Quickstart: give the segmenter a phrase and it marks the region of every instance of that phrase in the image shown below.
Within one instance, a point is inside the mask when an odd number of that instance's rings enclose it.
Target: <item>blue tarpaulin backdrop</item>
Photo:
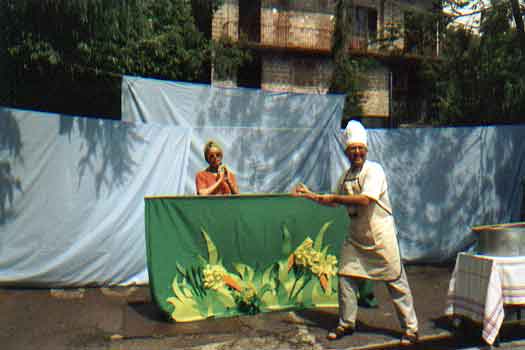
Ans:
[[[245,193],[277,193],[289,191],[295,183],[302,181],[317,191],[329,192],[347,165],[340,140],[340,120],[344,97],[339,95],[309,95],[274,93],[248,89],[222,89],[209,86],[126,77],[122,86],[123,122],[0,108],[0,284],[14,284],[58,286],[144,283],[148,281],[144,237],[144,196],[195,194],[194,174],[206,166],[203,156],[203,145],[209,139],[216,139],[225,149],[225,162],[236,173],[241,191]],[[387,172],[403,258],[410,262],[439,262],[450,259],[473,243],[472,226],[517,221],[519,217],[525,171],[525,126],[493,126],[495,127],[369,130],[369,158],[380,162]]]

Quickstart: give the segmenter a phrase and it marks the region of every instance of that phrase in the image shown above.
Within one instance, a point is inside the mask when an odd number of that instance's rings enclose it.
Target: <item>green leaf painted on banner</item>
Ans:
[[[338,307],[338,298],[336,293],[325,294],[325,292],[319,283],[314,283],[312,291],[312,306],[319,307]],[[332,285],[332,283],[329,284]]]
[[[283,236],[282,251],[282,256],[287,259],[292,252],[292,250],[291,235],[289,231],[286,226],[283,226],[283,233],[282,238]]]
[[[201,232],[205,240],[207,245],[208,255],[208,263],[211,265],[215,265],[219,263],[217,249],[212,240],[211,240],[209,236],[204,229],[205,228],[201,228]]]
[[[167,302],[174,306],[174,310],[171,315],[174,320],[178,322],[188,322],[192,321],[201,320],[205,318],[200,312],[197,304],[194,299],[190,298],[185,298],[181,300],[175,297],[167,298]]]
[[[266,269],[262,275],[261,280],[261,284],[264,285],[270,285],[271,288],[275,289],[276,285],[275,280],[272,276],[273,273],[275,269],[275,265],[273,264]]]
[[[247,276],[247,280],[249,281],[253,281],[254,279],[255,274],[255,270],[253,269],[249,266],[246,267]]]
[[[208,262],[203,256],[199,255],[197,256],[198,266],[200,267],[204,267],[209,264],[208,263]]]
[[[180,298],[181,298],[185,296],[181,289],[179,287],[178,279],[176,278],[174,278],[172,282],[172,289],[174,293],[175,297]]]
[[[278,261],[280,262],[277,262],[278,268],[278,280],[280,284],[285,285],[290,285],[290,290],[293,283],[290,279],[291,276],[295,276],[289,273],[288,268],[287,262],[282,261]]]
[[[272,294],[273,289],[271,285],[267,284],[260,289],[259,289],[258,293],[262,299],[266,294]]]
[[[253,281],[255,273],[254,269],[248,265],[241,263],[236,263],[235,262],[234,267],[241,277],[242,281]]]
[[[181,283],[179,285],[180,290],[184,296],[184,297],[189,298],[194,298],[194,296],[193,289],[190,287],[185,279],[183,279]]]
[[[202,279],[201,277],[202,273],[200,268],[198,268],[192,267],[185,276],[188,282],[194,291],[197,297],[198,296],[202,296],[205,292],[202,286]]]
[[[241,278],[241,279],[245,280],[245,276],[246,266],[248,265],[241,263],[234,263],[233,265],[235,269],[239,274]]]
[[[204,295],[206,292],[206,290],[204,286],[203,273],[204,268],[199,266],[199,267],[194,268],[196,272],[196,280],[197,286],[199,293],[200,296]]]
[[[332,223],[332,221],[331,221],[324,223],[316,237],[315,241],[314,246],[313,248],[318,251],[321,251],[323,241],[325,232],[326,232]]]
[[[271,307],[279,303],[278,297],[274,288],[269,287],[268,290],[264,291],[261,296],[261,310],[265,311],[266,310],[271,310]]]
[[[328,284],[327,291],[326,289],[325,293],[327,296],[331,296],[333,294],[333,290],[332,285],[334,279],[332,278],[327,278]]]
[[[176,268],[182,276],[185,276],[186,274],[186,268],[179,263],[177,261],[176,266]]]
[[[213,307],[214,312],[220,311],[223,312],[225,311],[225,308],[232,308],[236,307],[236,303],[233,296],[229,290],[225,288],[220,288],[217,290],[212,290],[208,292],[214,301],[216,301],[220,302],[220,305],[216,305],[216,303],[214,303],[214,309]]]
[[[199,312],[201,315],[201,319],[204,319],[213,316],[213,308],[212,310],[213,297],[209,295],[211,294],[207,294],[200,298],[196,299],[197,308]]]
[[[183,322],[196,320],[203,319],[203,316],[199,310],[198,304],[195,299],[191,292],[190,288],[188,288],[184,278],[179,282],[178,278],[174,278],[172,284],[172,289],[174,293],[174,297],[167,298],[167,302],[171,304],[174,308],[171,316],[174,320]]]
[[[278,278],[277,293],[279,304],[284,305],[288,305],[293,302],[293,298],[292,294],[295,283],[296,285],[297,278],[293,270],[288,271],[288,265],[287,261],[282,260],[277,263],[278,265]]]
[[[301,277],[296,283],[294,287],[294,294],[292,297],[296,302],[297,303],[302,303],[304,299],[304,294],[303,296],[305,286],[307,286],[312,280],[312,274],[309,273]]]
[[[312,299],[312,294],[315,282],[311,281],[303,288],[303,290],[301,295],[301,299],[300,301],[298,300],[301,304],[302,305],[306,307],[310,306],[313,304]]]

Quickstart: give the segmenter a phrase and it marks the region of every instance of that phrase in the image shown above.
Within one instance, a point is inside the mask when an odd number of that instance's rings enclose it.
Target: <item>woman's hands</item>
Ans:
[[[230,176],[230,175],[233,176],[233,174],[228,168],[226,165],[223,164],[219,166],[218,171],[218,180],[217,178],[218,183],[220,183],[225,182],[228,187],[229,187],[232,194],[239,194],[239,190],[237,186],[235,180],[234,182]]]
[[[221,182],[226,182],[226,184],[231,185],[230,178],[229,174],[231,173],[229,169],[228,169],[226,165],[220,165],[218,169],[218,181]]]
[[[218,182],[221,182],[228,179],[228,167],[227,169],[226,165],[220,165],[218,169]]]

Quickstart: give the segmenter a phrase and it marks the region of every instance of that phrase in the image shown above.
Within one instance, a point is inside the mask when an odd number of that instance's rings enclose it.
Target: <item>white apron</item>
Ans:
[[[339,275],[381,280],[396,280],[401,274],[401,264],[394,220],[387,191],[386,177],[383,170],[379,164],[371,161],[366,161],[360,171],[353,173],[349,170],[340,181],[338,192],[342,194],[363,194],[374,200],[368,207],[355,205],[347,207],[350,218],[349,232],[341,248],[340,254]]]

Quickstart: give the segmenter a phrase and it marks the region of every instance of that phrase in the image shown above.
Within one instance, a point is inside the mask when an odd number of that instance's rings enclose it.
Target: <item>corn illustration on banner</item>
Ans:
[[[215,317],[225,317],[274,311],[337,306],[337,257],[348,228],[348,218],[344,209],[319,206],[303,198],[297,198],[284,195],[245,195],[225,197],[147,197],[145,206],[147,261],[151,292],[154,301],[166,315],[176,322],[186,322]]]

